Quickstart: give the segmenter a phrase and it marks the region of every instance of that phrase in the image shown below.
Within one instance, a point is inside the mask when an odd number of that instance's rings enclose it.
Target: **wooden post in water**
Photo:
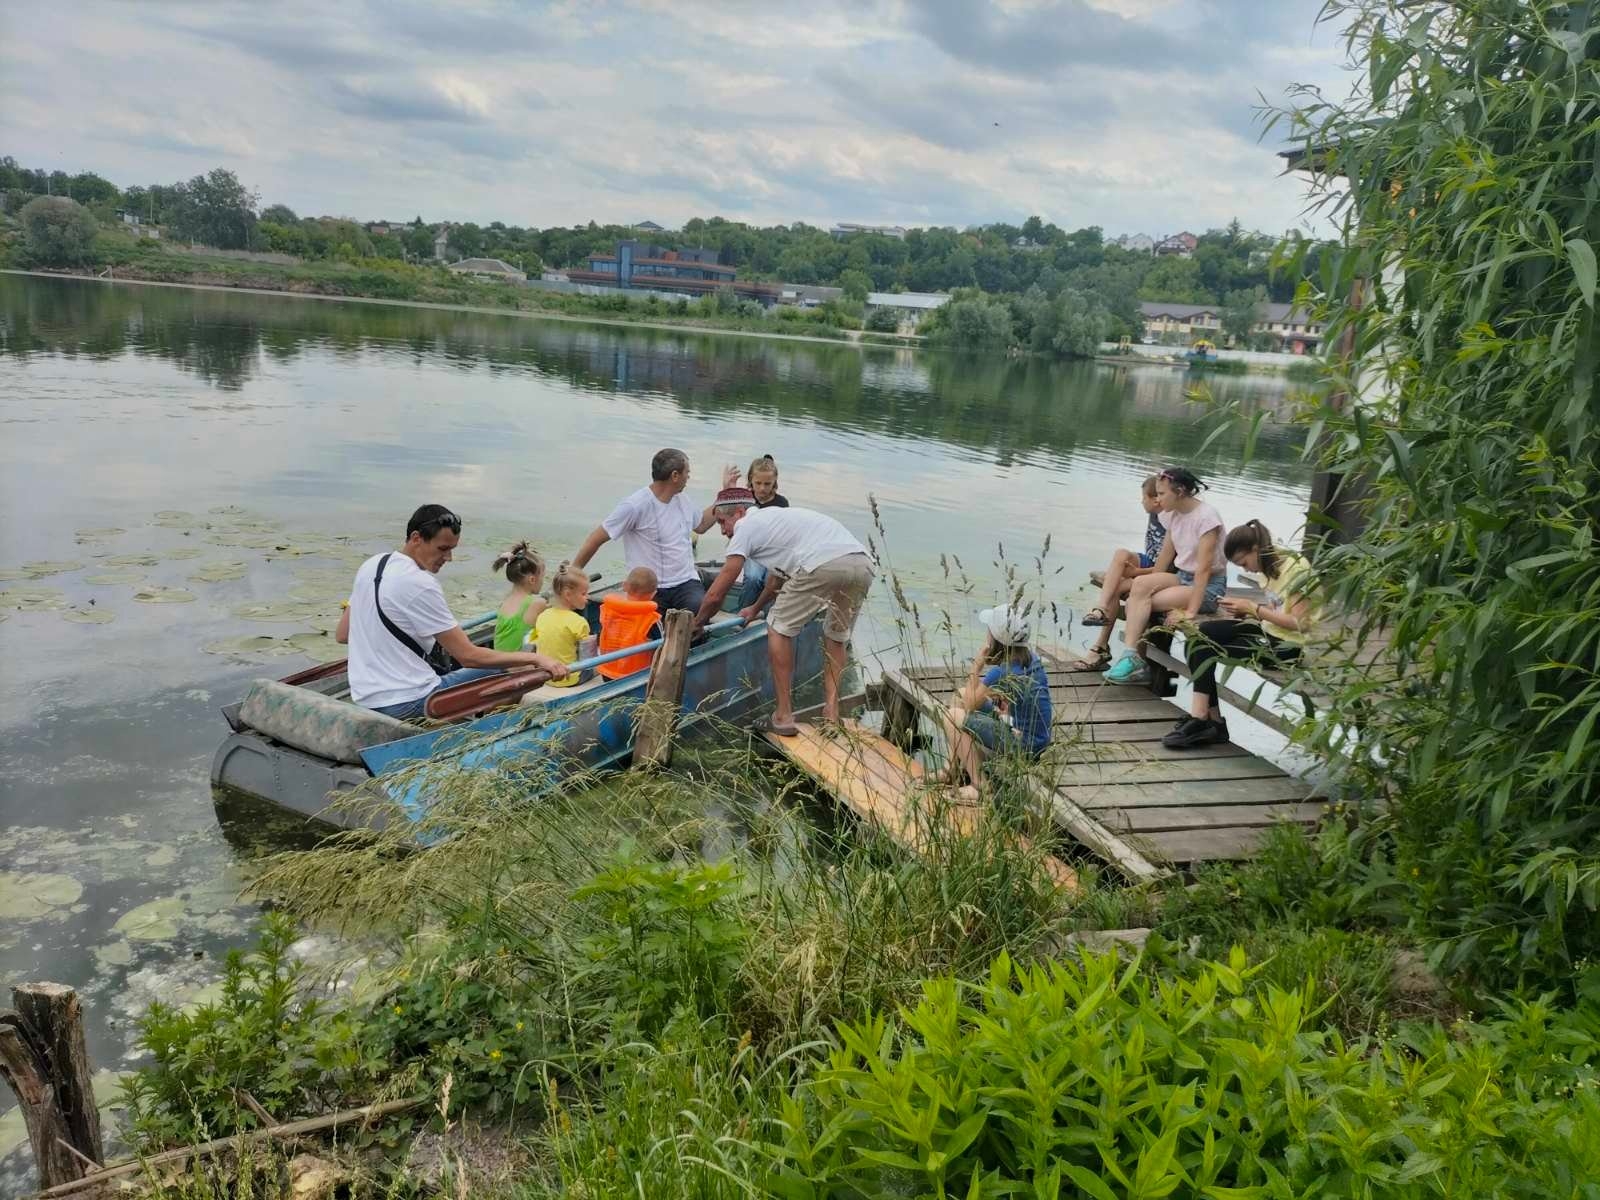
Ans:
[[[64,985],[45,982],[18,985],[12,993],[15,1010],[0,1012],[0,1071],[16,1095],[33,1148],[41,1189],[77,1180],[103,1160],[101,1134],[84,1037],[81,1006],[74,990]]]
[[[633,755],[633,766],[666,766],[670,762],[674,727],[681,704],[685,680],[685,671],[692,631],[692,615],[685,610],[671,610],[664,616],[664,644],[660,649],[653,664],[644,702],[639,715]]]

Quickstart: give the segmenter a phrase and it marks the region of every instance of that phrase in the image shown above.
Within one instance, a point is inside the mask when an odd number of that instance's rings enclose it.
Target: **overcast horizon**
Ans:
[[[271,203],[308,215],[542,226],[653,221],[671,227],[712,214],[762,225],[847,222],[964,226],[1039,216],[1066,229],[1098,224],[1110,235],[1216,228],[1234,217],[1269,234],[1304,225],[1304,180],[1282,174],[1279,131],[1262,140],[1255,109],[1298,81],[1344,93],[1338,29],[1314,24],[1321,0],[1012,0],[986,5],[941,0],[795,6],[629,2],[323,5],[123,4],[102,0],[52,8],[0,0],[0,151],[27,167],[96,172],[122,186],[176,181],[222,165]]]

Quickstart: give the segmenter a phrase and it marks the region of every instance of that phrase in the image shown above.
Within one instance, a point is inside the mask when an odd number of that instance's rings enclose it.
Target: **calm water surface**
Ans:
[[[1089,602],[1081,579],[1117,545],[1139,545],[1138,481],[1155,465],[1190,460],[1208,429],[1182,372],[611,328],[348,303],[0,276],[0,746],[0,985],[35,976],[68,981],[89,993],[92,1057],[108,1070],[125,1064],[130,1018],[149,1001],[204,994],[220,951],[247,938],[251,912],[233,903],[235,850],[220,828],[207,783],[209,757],[225,730],[217,709],[259,674],[283,675],[323,655],[355,562],[396,542],[414,506],[437,500],[465,516],[464,553],[442,576],[459,616],[490,608],[504,592],[487,571],[494,549],[527,535],[553,560],[567,556],[621,495],[647,481],[649,455],[665,444],[686,449],[696,472],[690,495],[709,500],[721,463],[773,453],[790,502],[827,511],[879,544],[928,624],[947,611],[960,623],[1002,591],[1003,561],[1031,561],[1049,536],[1048,593],[1064,608]],[[1285,533],[1299,527],[1309,483],[1285,418],[1294,399],[1273,377],[1216,379],[1214,398],[1273,410],[1247,469],[1238,439],[1214,444],[1200,467],[1228,524],[1254,516]],[[857,635],[867,666],[899,656],[892,601],[880,587]],[[958,557],[975,587],[968,598],[945,576],[940,555]],[[0,1155],[15,1148],[23,1133],[16,1112],[0,1118]],[[610,572],[621,560],[609,546],[594,565]],[[3,1159],[17,1187],[22,1153]],[[876,533],[868,499],[875,496],[885,535]],[[721,553],[714,530],[701,555]]]

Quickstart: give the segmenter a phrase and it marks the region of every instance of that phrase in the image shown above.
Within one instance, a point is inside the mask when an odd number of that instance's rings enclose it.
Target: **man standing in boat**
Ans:
[[[352,591],[335,633],[336,641],[349,645],[348,676],[354,703],[403,720],[423,716],[428,697],[436,690],[517,668],[539,668],[558,678],[568,673],[567,665],[547,655],[529,652],[500,652],[474,644],[450,612],[437,577],[460,541],[461,519],[443,505],[429,504],[419,507],[408,521],[405,544],[398,550],[371,557],[357,571]],[[429,659],[437,645],[461,666],[440,676]]]
[[[874,577],[874,566],[865,548],[837,519],[800,507],[756,509],[753,492],[744,487],[725,487],[713,505],[714,517],[729,540],[724,567],[706,592],[695,622],[703,625],[719,611],[724,598],[738,579],[747,559],[767,568],[767,581],[758,600],[739,614],[749,622],[776,599],[768,620],[768,645],[776,702],[769,729],[780,736],[796,736],[792,695],[796,635],[818,612],[824,612],[824,720],[839,721],[839,685],[846,663],[851,635]]]
[[[658,578],[656,600],[661,612],[679,608],[694,613],[700,609],[706,592],[694,559],[693,536],[709,529],[715,520],[712,509],[698,510],[684,494],[691,475],[687,455],[679,449],[667,448],[656,452],[651,461],[652,482],[625,497],[579,548],[570,565],[581,571],[603,544],[615,538],[621,537],[627,569],[649,568]],[[737,479],[737,468],[731,469]]]

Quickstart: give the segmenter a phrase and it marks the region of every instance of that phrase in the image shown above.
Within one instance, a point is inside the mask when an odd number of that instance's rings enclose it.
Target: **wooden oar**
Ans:
[[[427,699],[426,716],[434,720],[452,720],[477,716],[492,709],[512,704],[524,694],[548,682],[551,676],[548,672],[536,669],[526,669],[471,681],[436,691]],[[632,646],[621,648],[580,660],[570,665],[569,672],[575,673],[637,654],[654,651],[664,644],[665,638],[658,638]],[[735,628],[745,624],[741,618],[732,618],[706,626],[705,633]]]

